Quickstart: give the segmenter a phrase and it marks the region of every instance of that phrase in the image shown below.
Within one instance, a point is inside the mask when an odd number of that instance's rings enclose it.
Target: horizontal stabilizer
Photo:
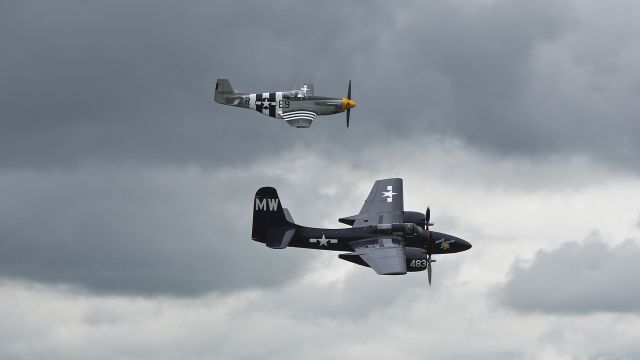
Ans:
[[[270,248],[277,249],[283,249],[287,247],[295,232],[295,228],[286,228],[280,227],[278,228],[272,228],[268,230],[266,235],[265,242],[266,246]]]
[[[338,221],[341,223],[351,226],[353,226],[353,225],[358,218],[358,215],[354,215],[352,216],[339,218]]]
[[[294,221],[291,215],[289,210],[287,208],[283,208],[284,216],[285,214],[285,219],[289,222],[293,224],[294,222]]]

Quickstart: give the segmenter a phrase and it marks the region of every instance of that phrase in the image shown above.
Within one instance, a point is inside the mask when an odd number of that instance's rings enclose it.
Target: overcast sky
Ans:
[[[330,358],[631,359],[640,357],[640,214],[640,40],[640,4],[633,1],[569,1],[449,0],[357,3],[305,1],[164,2],[142,1],[76,2],[5,1],[0,4],[0,340],[0,359],[325,359]],[[297,223],[338,228],[337,218],[356,214],[376,178],[403,177],[406,209],[422,211],[430,205],[435,230],[453,234],[474,244],[470,252],[438,257],[431,289],[423,272],[387,278],[337,258],[337,253],[292,249],[276,251],[250,240],[252,198],[259,186],[275,186]],[[286,90],[301,82],[313,82],[318,95],[345,97],[349,80],[353,80],[353,97],[357,102],[347,131],[343,114],[318,118],[309,129],[295,129],[278,120],[212,102],[216,78],[229,78],[236,89],[249,92]]]

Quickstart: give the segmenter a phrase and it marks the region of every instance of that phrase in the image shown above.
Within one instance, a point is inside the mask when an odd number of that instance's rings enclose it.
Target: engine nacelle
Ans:
[[[424,228],[425,227],[426,217],[424,213],[413,211],[404,211],[404,222],[407,223],[412,223]]]
[[[410,247],[404,248],[404,252],[406,259],[406,266],[408,272],[412,272],[423,271],[427,269],[427,255],[425,249]]]
[[[420,227],[424,228],[426,219],[425,214],[420,212],[412,211],[404,211],[404,215],[403,220],[404,223],[412,223]],[[338,221],[347,225],[352,226],[359,217],[359,215],[352,215],[354,216],[344,217],[339,219]]]
[[[376,233],[394,236],[420,236],[424,231],[423,229],[416,225],[412,223],[394,223],[390,224],[378,224],[376,229],[377,229]]]

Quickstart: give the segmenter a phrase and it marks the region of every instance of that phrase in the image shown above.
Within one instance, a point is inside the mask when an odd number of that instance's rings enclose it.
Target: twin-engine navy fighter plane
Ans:
[[[431,283],[431,263],[436,261],[431,255],[457,253],[471,248],[471,244],[464,240],[454,236],[430,230],[430,208],[424,213],[403,210],[403,182],[398,177],[376,181],[359,214],[339,219],[340,222],[352,226],[352,228],[334,229],[311,228],[295,224],[288,209],[283,208],[275,188],[271,187],[262,187],[256,193],[254,201],[252,239],[264,243],[270,248],[279,249],[294,247],[324,250],[345,251],[339,258],[364,266],[373,268],[379,275],[401,275],[410,272],[427,270],[429,286]]]
[[[349,81],[347,98],[333,98],[314,95],[313,84],[307,83],[297,86],[293,91],[261,93],[252,94],[235,92],[228,79],[218,79],[216,85],[214,99],[216,103],[244,108],[252,109],[271,117],[285,120],[290,126],[298,128],[308,128],[317,115],[330,115],[346,111],[346,124],[348,129],[350,118],[350,110],[356,106],[356,102],[351,99],[351,81]]]

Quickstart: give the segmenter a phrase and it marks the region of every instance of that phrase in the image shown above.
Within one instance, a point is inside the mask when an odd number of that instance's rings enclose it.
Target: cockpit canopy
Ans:
[[[300,100],[305,98],[309,96],[313,96],[314,94],[314,89],[313,84],[309,83],[304,83],[299,85],[294,89],[295,90],[290,91],[288,95],[291,97],[291,100]]]
[[[415,224],[411,223],[395,223],[391,224],[378,224],[377,229],[379,233],[388,234],[398,236],[417,236],[421,235],[424,231],[423,229]]]

